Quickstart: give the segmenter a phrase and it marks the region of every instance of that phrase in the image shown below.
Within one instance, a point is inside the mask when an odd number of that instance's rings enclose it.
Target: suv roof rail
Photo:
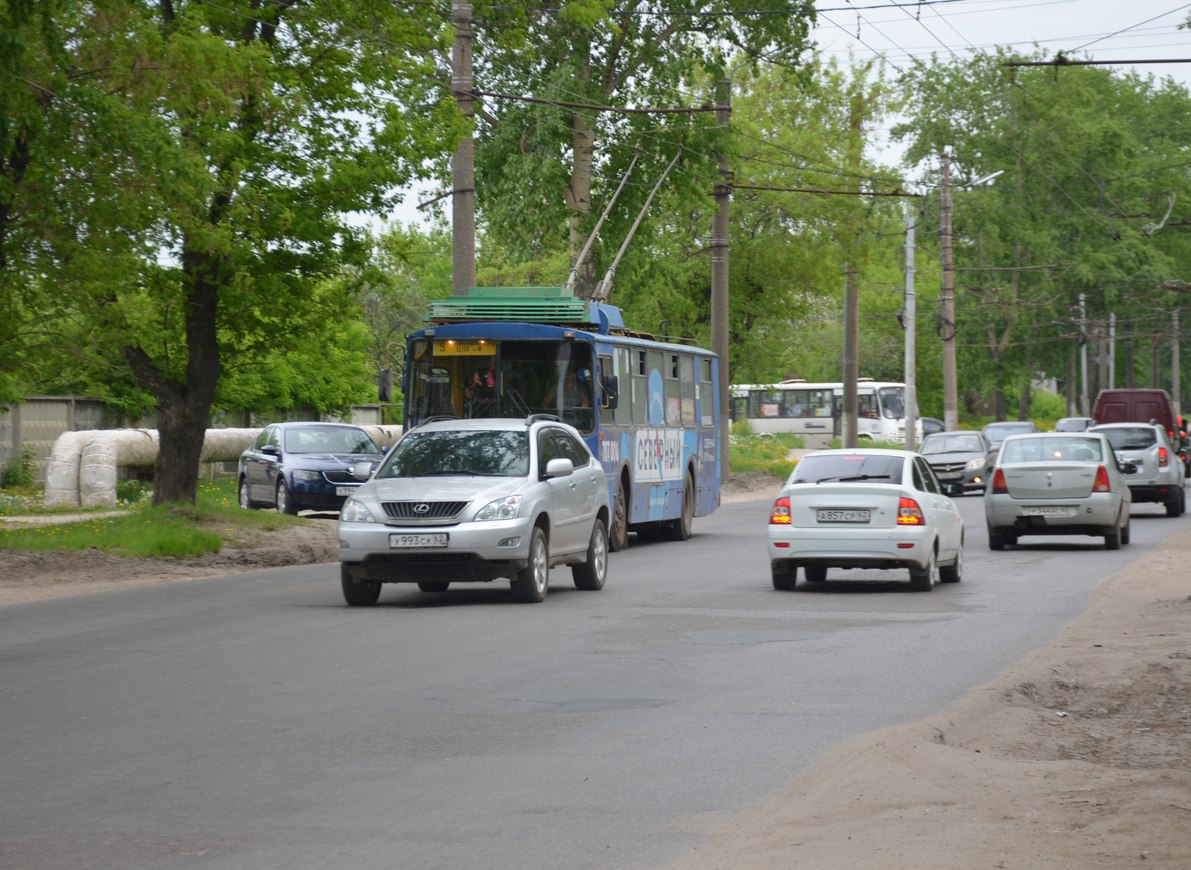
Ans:
[[[557,415],[545,413],[529,414],[525,421],[526,426],[532,425],[533,423],[541,421],[556,422],[562,422],[561,418]]]
[[[428,417],[422,420],[418,423],[418,427],[424,426],[431,423],[443,421],[455,420],[460,419],[455,416],[450,414],[442,414]]]

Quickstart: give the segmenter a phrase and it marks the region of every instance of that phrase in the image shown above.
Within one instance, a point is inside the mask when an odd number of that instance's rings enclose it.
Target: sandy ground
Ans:
[[[856,738],[780,793],[731,817],[708,822],[706,843],[669,870],[960,870],[1052,870],[1118,870],[1125,867],[1191,869],[1191,582],[1191,533],[1184,533],[1099,585],[1085,614],[1036,654],[927,720]],[[0,605],[284,565],[335,562],[334,521],[324,516],[299,529],[269,533],[208,558],[165,563],[109,557],[99,552],[28,554],[0,551]],[[737,480],[725,490],[725,502],[753,498],[775,488],[770,480]]]

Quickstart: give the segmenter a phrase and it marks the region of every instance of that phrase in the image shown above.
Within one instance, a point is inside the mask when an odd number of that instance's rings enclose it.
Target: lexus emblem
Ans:
[[[413,512],[419,514],[427,514],[430,510],[430,505],[427,503],[417,503],[413,508]]]

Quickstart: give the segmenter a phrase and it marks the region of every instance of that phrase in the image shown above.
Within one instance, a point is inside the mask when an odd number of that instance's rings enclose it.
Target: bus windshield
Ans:
[[[444,415],[459,417],[521,417],[541,413],[555,415],[583,432],[593,431],[593,374],[595,367],[590,344],[552,340],[488,340],[472,342],[424,338],[410,343],[410,416],[420,419]]]

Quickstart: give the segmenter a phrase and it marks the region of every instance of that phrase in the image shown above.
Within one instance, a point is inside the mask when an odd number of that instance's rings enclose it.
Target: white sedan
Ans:
[[[940,484],[925,459],[915,452],[877,449],[837,449],[809,453],[797,464],[773,505],[768,528],[768,548],[774,589],[782,591],[794,589],[800,567],[808,583],[825,581],[828,568],[909,569],[911,589],[927,591],[938,582],[958,582],[962,579],[963,521],[950,495],[962,492],[962,484]]]
[[[1125,475],[1137,471],[1130,462],[1122,467],[1112,446],[1103,433],[1089,431],[1077,433],[1052,432],[1010,436],[1003,442],[984,498],[990,550],[1001,550],[1027,535],[1083,535],[1103,537],[1106,549],[1114,550],[1129,542],[1131,495]]]

